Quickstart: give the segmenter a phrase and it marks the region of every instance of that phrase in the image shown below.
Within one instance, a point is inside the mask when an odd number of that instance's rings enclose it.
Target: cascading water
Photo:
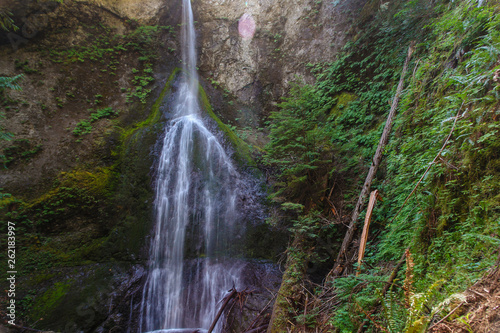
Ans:
[[[173,110],[174,115],[167,125],[158,168],[155,205],[156,213],[156,222],[151,246],[149,271],[143,294],[140,323],[142,332],[175,328],[199,327],[207,329],[215,317],[220,301],[229,289],[238,286],[240,279],[240,265],[226,258],[234,235],[235,223],[238,218],[237,209],[239,175],[216,136],[206,128],[200,116],[200,108],[198,102],[198,83],[196,69],[195,34],[190,0],[183,0],[182,50],[184,73],[175,96]],[[213,332],[221,332],[220,323]]]

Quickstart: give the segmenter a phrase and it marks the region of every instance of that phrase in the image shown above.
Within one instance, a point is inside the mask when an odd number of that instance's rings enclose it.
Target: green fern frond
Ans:
[[[21,88],[17,81],[23,78],[24,74],[20,74],[12,77],[0,77],[0,91],[2,91],[5,89],[20,90]]]
[[[410,298],[410,308],[408,312],[408,315],[404,332],[407,333],[416,333],[425,332],[426,329],[432,316],[424,313],[424,310],[429,302],[432,300],[432,295],[445,280],[438,280],[431,285],[426,292],[413,294]]]
[[[12,29],[12,30],[17,31],[19,28],[14,24],[14,20],[12,18],[12,13],[4,8],[0,8],[0,29],[3,30],[8,31]]]

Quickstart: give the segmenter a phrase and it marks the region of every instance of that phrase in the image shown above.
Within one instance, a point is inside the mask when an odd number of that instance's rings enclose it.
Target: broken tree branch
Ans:
[[[232,289],[228,291],[231,292],[224,298],[224,302],[217,314],[208,331],[208,333],[212,333],[212,332],[216,325],[218,321],[224,310],[228,304],[231,299],[235,297],[234,296],[238,294],[237,290],[233,288]]]
[[[411,56],[414,50],[415,42],[412,42],[409,47],[408,54],[403,67],[400,80],[397,88],[385,126],[376,151],[372,161],[372,163],[353,212],[349,226],[340,249],[334,266],[327,276],[327,280],[333,276],[341,273],[342,269],[338,269],[342,260],[345,255],[354,235],[355,228],[355,224],[359,216],[365,200],[369,192],[371,184],[374,178],[382,157],[383,150],[388,141],[392,125],[392,121],[394,117],[397,108],[404,83],[404,79]]]
[[[362,234],[360,241],[358,256],[358,269],[356,275],[357,277],[361,271],[362,260],[363,260],[367,242],[368,238],[369,225],[370,225],[372,213],[376,203],[377,199],[381,200],[381,198],[377,189],[371,192],[368,206],[367,211],[365,218],[364,226]]]
[[[466,302],[462,302],[457,306],[453,309],[453,310],[440,320],[436,323],[431,326],[427,329],[429,332],[436,326],[440,324],[446,320],[448,318],[457,310]]]
[[[383,298],[389,289],[393,282],[396,277],[399,270],[405,262],[407,254],[407,250],[409,249],[406,249],[398,262],[392,272],[387,282],[382,291],[381,296]]]
[[[461,106],[457,111],[457,113],[454,119],[454,122],[450,131],[445,141],[440,150],[432,162],[430,163],[425,171],[411,192],[406,198],[402,205],[393,218],[389,224],[391,224],[396,218],[402,210],[405,205],[410,198],[415,192],[418,187],[432,166],[436,163],[437,159],[441,156],[441,154],[449,141],[454,130],[462,108],[464,103],[463,102]]]

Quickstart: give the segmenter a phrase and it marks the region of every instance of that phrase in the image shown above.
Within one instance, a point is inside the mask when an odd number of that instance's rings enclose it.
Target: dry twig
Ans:
[[[436,326],[440,324],[453,314],[456,310],[460,308],[465,302],[462,302],[457,306],[449,313],[439,321],[428,328],[429,331]]]

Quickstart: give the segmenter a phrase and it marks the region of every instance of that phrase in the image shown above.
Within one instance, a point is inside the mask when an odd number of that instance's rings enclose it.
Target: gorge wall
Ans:
[[[108,331],[116,327],[133,326],[128,317],[143,279],[147,238],[151,225],[152,181],[156,139],[161,135],[165,94],[171,87],[171,75],[179,64],[180,1],[150,0],[71,0],[57,1],[9,0],[1,5],[9,9],[19,30],[0,33],[0,76],[23,75],[17,80],[22,90],[2,92],[3,128],[14,136],[11,141],[0,141],[4,167],[0,172],[0,203],[2,218],[17,222],[22,235],[17,240],[26,249],[19,254],[19,270],[26,273],[19,282],[20,316],[27,325],[62,330]],[[307,64],[330,60],[346,41],[350,33],[350,24],[360,12],[365,0],[338,2],[306,0],[252,1],[197,0],[193,2],[195,14],[201,83],[207,92],[215,114],[237,134],[244,134],[248,144],[261,146],[266,142],[263,123],[297,75],[310,83],[313,79]],[[256,23],[253,38],[242,38],[237,30],[241,17],[250,17]],[[253,250],[259,258],[268,248],[264,241],[261,251]],[[253,235],[253,242],[262,242],[258,235]]]
[[[317,0],[283,1],[270,0],[254,1],[242,1],[209,0],[201,2],[196,6],[199,22],[200,48],[200,72],[202,76],[226,89],[246,106],[265,114],[275,105],[286,92],[290,82],[300,77],[309,82],[313,79],[307,65],[330,60],[346,41],[350,31],[350,22],[356,17],[365,1],[334,2]],[[239,32],[239,22],[245,18],[249,21],[253,21],[255,25],[255,34],[251,37],[242,37]]]
[[[330,60],[346,41],[350,31],[350,23],[359,13],[365,1],[329,2],[303,0],[299,1],[197,1],[193,4],[197,26],[200,75],[218,115],[235,127],[258,129],[263,127],[261,121],[276,105],[286,92],[290,82],[300,77],[307,81],[314,80],[307,65]],[[0,39],[3,45],[0,69],[5,76],[22,73],[21,62],[27,60],[40,66],[46,66],[42,80],[24,80],[20,82],[24,89],[19,92],[11,92],[13,97],[26,102],[16,113],[8,112],[8,129],[23,139],[33,138],[32,148],[44,141],[49,142],[30,166],[24,166],[21,172],[15,168],[5,169],[4,182],[15,190],[39,185],[45,175],[52,177],[55,170],[62,171],[74,167],[75,161],[69,151],[90,151],[86,144],[72,145],[62,143],[64,135],[61,131],[75,122],[72,116],[81,108],[63,87],[71,77],[42,57],[39,52],[44,46],[46,52],[51,47],[62,49],[89,42],[88,32],[81,25],[98,23],[111,27],[116,34],[124,34],[134,25],[167,25],[176,29],[179,22],[180,4],[175,1],[164,2],[156,0],[136,1],[103,0],[97,1],[67,1],[61,5],[53,1],[37,2],[26,0],[9,4],[21,29],[8,38],[6,32]],[[177,39],[172,35],[158,41],[160,58],[153,61],[155,66],[166,68],[168,64],[177,61]],[[125,76],[133,75],[132,71],[139,63],[137,54],[117,60],[123,70],[114,78],[125,82]],[[250,15],[256,26],[254,38],[242,38],[238,33],[238,20],[244,15]],[[80,90],[89,88],[92,82],[97,82],[107,90],[111,80],[101,82],[99,76],[87,78],[82,71],[76,74]],[[126,92],[120,91],[112,95],[111,91],[102,98],[117,108],[125,107]],[[44,116],[41,109],[58,109],[58,104],[65,112],[64,118]],[[263,145],[263,134],[256,132],[247,138],[252,144]],[[47,89],[59,89],[62,97],[48,98],[53,93]],[[32,77],[39,75],[33,67]],[[65,102],[62,107],[57,98]],[[89,154],[79,159],[89,159]],[[37,118],[36,126],[31,122]]]

